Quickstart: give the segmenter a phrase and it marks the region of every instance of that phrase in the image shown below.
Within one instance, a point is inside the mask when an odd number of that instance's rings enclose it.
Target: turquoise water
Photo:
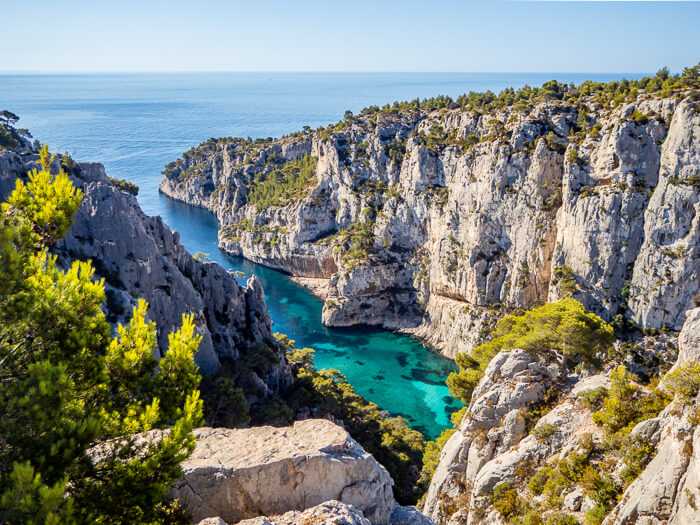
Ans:
[[[68,151],[77,159],[103,162],[110,176],[126,179],[140,186],[139,201],[146,214],[160,215],[170,227],[180,232],[183,244],[193,253],[201,250],[226,267],[259,276],[263,284],[275,331],[288,334],[301,347],[315,347],[318,367],[336,368],[345,374],[356,391],[394,415],[403,415],[411,425],[432,439],[449,425],[449,414],[458,408],[443,382],[454,365],[409,337],[373,328],[330,329],[320,324],[322,302],[280,273],[227,255],[217,249],[217,224],[213,214],[170,200],[157,192],[161,168],[189,148],[212,136],[278,136],[298,130],[305,125],[316,127],[340,120],[345,110],[357,111],[369,105],[447,94],[455,97],[467,91],[500,90],[508,86],[539,85],[553,78],[566,82],[580,82],[587,79],[606,81],[620,79],[622,74],[486,74],[242,73],[213,74],[0,75],[0,109],[9,109],[22,117],[18,126],[28,128],[43,143],[48,143],[52,150]]]

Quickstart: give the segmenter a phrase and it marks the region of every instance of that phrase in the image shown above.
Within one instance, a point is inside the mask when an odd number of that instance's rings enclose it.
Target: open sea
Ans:
[[[19,127],[28,128],[40,142],[49,144],[51,150],[70,152],[75,160],[102,162],[111,177],[123,178],[140,186],[139,203],[147,214],[160,215],[171,228],[180,232],[182,242],[191,253],[202,251],[227,268],[257,275],[263,284],[275,331],[287,334],[300,347],[315,347],[318,368],[334,368],[344,373],[357,392],[393,415],[403,415],[411,426],[432,440],[450,425],[449,415],[461,406],[450,397],[444,381],[455,365],[411,338],[383,330],[366,328],[334,329],[321,325],[321,301],[280,273],[229,255],[217,249],[217,222],[212,213],[170,200],[157,192],[163,166],[188,149],[213,136],[276,137],[310,126],[314,128],[342,119],[345,110],[360,111],[363,107],[444,94],[456,97],[464,92],[490,90],[497,92],[506,87],[537,86],[551,79],[567,82],[620,80],[624,74],[414,73],[166,73],[161,74],[64,74],[0,75],[0,110],[9,109],[20,116]],[[642,75],[626,75],[630,80]]]

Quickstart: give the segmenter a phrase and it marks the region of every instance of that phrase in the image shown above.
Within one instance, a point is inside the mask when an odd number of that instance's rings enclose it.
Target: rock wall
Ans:
[[[71,177],[75,185],[83,189],[84,197],[68,234],[56,248],[60,264],[68,265],[74,260],[92,260],[98,276],[104,278],[107,297],[105,308],[108,319],[114,324],[127,322],[138,298],[144,298],[149,304],[148,317],[156,323],[158,330],[157,358],[167,352],[167,334],[181,325],[183,312],[194,314],[197,331],[203,338],[195,361],[205,373],[216,371],[221,357],[237,359],[245,355],[249,348],[257,344],[269,344],[281,358],[259,382],[264,394],[276,392],[291,382],[291,373],[281,350],[277,347],[271,334],[271,322],[260,283],[252,277],[244,289],[219,264],[196,261],[180,243],[178,233],[170,230],[159,217],[151,217],[144,214],[135,197],[114,187],[105,174],[104,167],[96,163],[78,163],[71,169]],[[0,201],[6,200],[17,179],[26,177],[28,171],[38,166],[38,156],[29,149],[22,152],[0,151]],[[61,158],[57,156],[51,171],[58,172]]]
[[[648,94],[615,108],[605,108],[589,99],[584,111],[563,102],[539,103],[525,115],[510,107],[487,115],[461,109],[368,114],[350,118],[332,129],[310,131],[273,141],[242,142],[234,140],[208,141],[168,167],[160,188],[168,196],[215,211],[221,223],[220,244],[225,250],[297,276],[329,279],[322,321],[328,325],[377,324],[414,333],[449,355],[473,349],[504,312],[571,295],[608,320],[621,313],[644,327],[681,329],[687,310],[700,304],[700,113],[693,95],[664,98]],[[315,181],[281,206],[270,205],[260,209],[247,204],[247,196],[269,175],[306,154],[317,158]],[[589,130],[583,138],[577,130],[584,119]]]
[[[428,491],[423,510],[436,524],[498,524],[508,522],[496,508],[492,494],[497,484],[508,483],[517,490],[519,497],[548,509],[542,496],[535,496],[528,487],[528,480],[544,465],[556,465],[570,453],[581,450],[583,436],[588,433],[593,443],[603,443],[604,430],[593,422],[591,410],[578,401],[582,392],[600,387],[610,387],[608,373],[585,377],[568,376],[552,363],[542,362],[542,358],[519,350],[503,351],[493,358],[472,397],[472,405],[458,428],[445,445]],[[672,401],[658,416],[638,423],[632,432],[654,448],[654,456],[641,473],[626,489],[605,520],[606,525],[630,524],[649,525],[697,523],[697,502],[700,497],[700,468],[697,457],[700,435],[697,419],[700,397],[687,404]],[[679,339],[679,352],[675,368],[690,361],[700,362],[700,307],[688,312]],[[578,488],[563,495],[563,508],[583,524],[586,513],[596,504]],[[553,387],[558,391],[558,401],[536,424],[531,432],[526,432],[525,419],[529,410],[541,403],[548,389]],[[620,476],[624,466],[621,459],[612,469],[613,476]],[[552,515],[553,510],[543,510],[545,519]]]

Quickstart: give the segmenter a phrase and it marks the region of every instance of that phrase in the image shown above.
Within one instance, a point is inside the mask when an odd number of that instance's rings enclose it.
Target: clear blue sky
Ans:
[[[653,72],[665,64],[674,72],[700,61],[700,2],[515,1],[425,0],[382,1],[232,0],[0,0],[0,17],[5,50],[0,57],[0,71],[410,71],[513,72]]]

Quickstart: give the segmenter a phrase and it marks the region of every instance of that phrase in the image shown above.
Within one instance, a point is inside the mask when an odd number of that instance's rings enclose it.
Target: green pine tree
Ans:
[[[41,151],[42,168],[29,174],[29,183],[17,181],[15,189],[0,211],[0,409],[3,415],[0,421],[0,523],[56,524],[61,523],[163,523],[175,519],[174,505],[166,503],[166,489],[181,475],[180,464],[194,449],[192,429],[200,423],[202,411],[198,388],[200,377],[193,359],[201,338],[194,333],[193,317],[184,314],[182,328],[169,336],[169,351],[159,363],[153,356],[156,343],[154,323],[146,320],[147,304],[140,299],[128,326],[119,326],[117,337],[110,340],[110,327],[100,307],[105,299],[103,281],[94,279],[94,270],[89,262],[74,262],[69,270],[61,270],[49,250],[68,230],[83,196],[64,173],[52,177],[49,169],[53,158],[44,146]]]

